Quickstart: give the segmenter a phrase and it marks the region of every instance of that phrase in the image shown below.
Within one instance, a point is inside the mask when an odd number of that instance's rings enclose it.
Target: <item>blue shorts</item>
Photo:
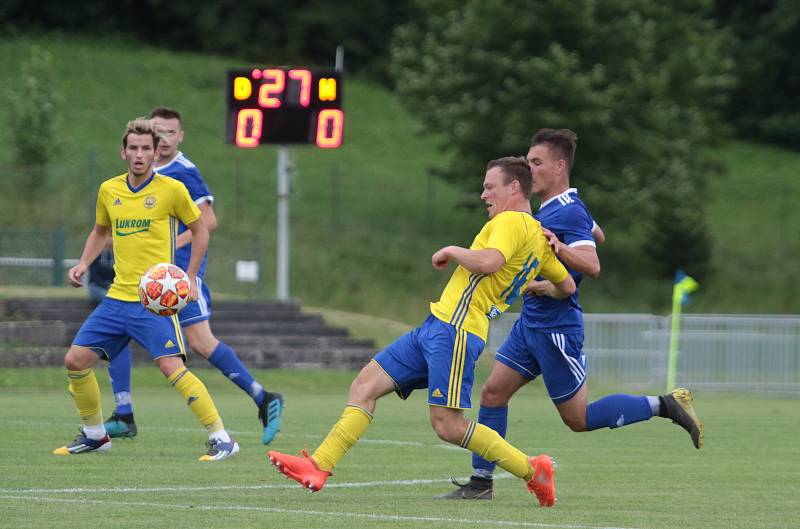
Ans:
[[[541,374],[551,400],[557,404],[567,402],[583,385],[586,375],[586,361],[582,349],[584,337],[582,333],[570,334],[541,332],[525,328],[517,321],[508,337],[498,349],[494,359],[516,371],[526,378],[532,380]]]
[[[484,348],[484,341],[475,335],[446,323],[431,314],[421,326],[399,338],[375,356],[374,360],[395,383],[396,391],[401,398],[406,399],[414,389],[428,388],[428,403],[432,405],[461,409],[471,408],[471,392],[474,380],[474,371],[475,363]]]
[[[201,277],[197,277],[197,283],[198,299],[190,303],[178,313],[178,318],[181,326],[189,326],[204,321],[209,320],[211,316],[211,299],[210,292],[206,284]]]
[[[169,317],[159,316],[145,309],[140,302],[129,302],[105,297],[83,323],[73,341],[73,345],[88,347],[101,357],[110,361],[133,339],[145,348],[154,359],[165,356],[181,356],[186,359],[184,341],[176,315]]]

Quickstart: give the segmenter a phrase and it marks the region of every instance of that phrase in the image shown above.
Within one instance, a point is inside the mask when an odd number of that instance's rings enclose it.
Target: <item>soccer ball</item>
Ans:
[[[159,263],[150,268],[141,278],[139,285],[139,294],[141,302],[145,308],[160,316],[171,316],[176,314],[188,304],[189,297],[189,279],[186,273],[179,267],[169,263]]]

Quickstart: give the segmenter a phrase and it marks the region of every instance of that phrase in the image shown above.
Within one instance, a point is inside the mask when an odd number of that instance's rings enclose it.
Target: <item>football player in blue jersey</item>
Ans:
[[[209,322],[211,315],[211,298],[209,288],[203,279],[208,257],[205,253],[197,277],[198,299],[187,306],[178,315],[182,329],[192,350],[201,355],[252,398],[258,408],[258,416],[262,424],[262,442],[266,445],[272,441],[279,430],[283,405],[282,395],[265,391],[262,385],[255,380],[231,347],[217,339],[211,330]],[[217,228],[217,220],[212,206],[214,198],[197,167],[178,149],[184,138],[181,115],[178,111],[165,107],[156,107],[149,116],[160,138],[155,163],[154,172],[177,179],[186,186],[192,199],[201,211],[201,218],[210,232]],[[130,395],[131,379],[131,356],[126,347],[127,354],[120,354],[108,366],[116,403],[115,411],[105,424],[106,429],[111,437],[133,437],[137,432]],[[175,254],[175,264],[186,270],[191,252],[192,233],[181,223],[178,228],[177,247]]]
[[[702,446],[702,424],[693,410],[691,393],[682,387],[662,396],[609,395],[587,405],[586,359],[583,350],[584,330],[581,306],[578,301],[578,291],[567,297],[555,297],[551,282],[536,277],[526,288],[521,315],[504,343],[499,347],[489,376],[482,389],[478,421],[505,436],[508,423],[508,402],[520,388],[541,375],[549,395],[565,424],[574,432],[590,431],[605,427],[616,428],[660,416],[670,419],[688,431],[696,449]],[[541,223],[555,253],[569,271],[578,286],[584,274],[594,278],[601,272],[595,241],[605,237],[568,181],[577,143],[577,135],[569,129],[542,129],[533,136],[527,158],[533,178],[533,193],[542,200],[536,217]],[[456,489],[440,497],[447,499],[493,499],[492,479],[495,464],[473,454],[473,474],[466,484],[455,482]]]

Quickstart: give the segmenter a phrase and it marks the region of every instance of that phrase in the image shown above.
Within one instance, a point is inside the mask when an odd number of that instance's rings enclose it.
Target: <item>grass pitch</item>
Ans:
[[[198,462],[206,435],[155,368],[134,369],[134,398],[139,437],[115,442],[111,453],[64,457],[50,455],[52,449],[72,440],[78,421],[61,369],[0,370],[0,513],[0,526],[12,528],[153,528],[369,528],[522,527],[555,528],[786,528],[796,524],[796,499],[800,494],[798,474],[800,415],[796,400],[746,395],[697,394],[695,407],[706,424],[705,448],[695,451],[686,433],[662,419],[617,430],[575,434],[561,424],[539,381],[521,391],[511,406],[509,440],[530,454],[546,451],[557,459],[557,507],[541,509],[519,480],[501,475],[495,484],[496,500],[478,502],[433,500],[433,496],[450,490],[449,476],[466,477],[471,467],[468,452],[440,443],[429,427],[423,392],[418,392],[406,403],[390,395],[379,402],[375,420],[360,443],[341,462],[323,491],[312,495],[284,478],[267,462],[252,402],[216,372],[193,367],[212,392],[226,424],[243,447],[237,458],[217,463]],[[272,447],[287,452],[315,448],[340,414],[353,373],[331,372],[259,371],[258,378],[287,396],[283,427]],[[104,371],[98,370],[106,415],[111,409],[111,397]]]

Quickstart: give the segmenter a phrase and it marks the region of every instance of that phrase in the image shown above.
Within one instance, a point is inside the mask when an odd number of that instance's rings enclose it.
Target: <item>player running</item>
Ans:
[[[279,431],[283,406],[282,394],[267,392],[254,378],[231,347],[217,339],[211,330],[209,322],[211,315],[211,297],[209,288],[203,279],[208,257],[204,250],[196,280],[197,300],[191,303],[180,312],[178,317],[191,349],[205,358],[230,380],[251,397],[258,409],[258,417],[262,424],[262,444],[269,445]],[[184,137],[181,115],[178,111],[165,107],[157,107],[151,111],[150,115],[154,128],[160,136],[154,170],[160,174],[172,177],[185,185],[192,199],[201,211],[201,219],[210,232],[217,228],[217,220],[212,207],[214,198],[198,169],[179,149]],[[131,352],[127,349],[112,360],[109,366],[109,373],[117,407],[105,424],[106,429],[111,437],[134,437],[137,432],[130,392],[131,388]],[[174,264],[186,270],[193,247],[193,232],[181,221],[178,226],[178,233]]]
[[[203,383],[185,367],[185,347],[177,318],[157,316],[143,307],[139,300],[138,289],[140,277],[156,262],[173,262],[178,221],[183,222],[191,232],[194,243],[186,271],[191,281],[190,300],[197,300],[198,292],[195,282],[210,236],[198,210],[183,183],[153,172],[153,163],[159,139],[149,119],[139,118],[128,123],[123,137],[121,154],[128,166],[128,172],[103,182],[98,193],[95,224],[87,239],[79,263],[68,271],[68,279],[76,287],[82,286],[82,278],[90,264],[100,253],[111,235],[115,259],[115,276],[107,295],[83,323],[65,357],[70,392],[83,422],[80,433],[71,444],[55,449],[53,454],[68,455],[110,450],[111,441],[103,423],[98,384],[92,367],[101,358],[112,361],[133,338],[147,349],[164,375],[209,433],[208,450],[200,459],[206,461],[225,459],[239,452],[239,445],[227,432],[212,399]]]
[[[554,295],[549,281],[538,278],[528,285],[521,315],[506,340],[499,348],[490,374],[482,389],[478,421],[505,436],[508,423],[508,402],[519,389],[541,375],[550,396],[565,424],[575,432],[590,431],[605,427],[616,428],[661,416],[672,420],[688,431],[696,449],[702,446],[702,424],[693,411],[691,391],[681,388],[663,396],[609,395],[587,405],[586,359],[582,349],[584,337],[582,309],[578,301],[578,291],[563,299]],[[574,188],[569,188],[569,175],[574,159],[577,137],[570,129],[540,129],[532,139],[527,158],[533,178],[533,193],[542,200],[537,215],[559,259],[568,269],[576,284],[580,284],[583,274],[595,277],[601,272],[595,245],[595,236],[603,236]],[[473,454],[473,475],[465,485],[455,482],[457,489],[439,497],[446,499],[492,499],[495,463]]]

